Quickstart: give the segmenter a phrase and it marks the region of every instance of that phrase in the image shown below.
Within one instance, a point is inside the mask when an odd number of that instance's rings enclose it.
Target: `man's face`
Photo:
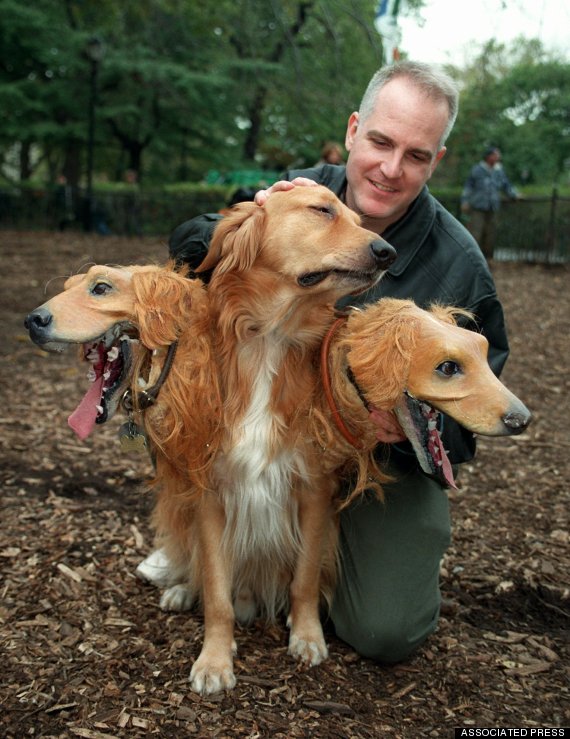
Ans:
[[[438,149],[439,142],[448,121],[448,104],[444,101],[433,101],[406,78],[396,78],[388,83],[378,94],[373,112],[361,122],[358,113],[352,113],[348,123],[345,142],[349,155],[347,162],[347,205],[363,217],[365,226],[380,233],[403,215],[432,174],[445,152],[445,147]]]

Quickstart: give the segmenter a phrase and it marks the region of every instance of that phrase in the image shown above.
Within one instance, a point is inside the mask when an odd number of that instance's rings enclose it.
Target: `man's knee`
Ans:
[[[439,608],[432,618],[426,619],[424,623],[380,623],[376,620],[368,620],[361,618],[350,624],[348,628],[344,628],[342,624],[335,623],[335,630],[338,637],[350,645],[361,656],[380,663],[392,664],[403,661],[410,657],[415,650],[421,646],[434,631],[437,625],[439,614]]]

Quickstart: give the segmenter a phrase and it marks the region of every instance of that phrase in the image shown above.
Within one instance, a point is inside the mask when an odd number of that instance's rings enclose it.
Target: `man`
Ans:
[[[468,216],[467,227],[480,246],[487,260],[492,260],[494,251],[494,241],[497,213],[500,207],[502,191],[510,199],[515,200],[519,198],[517,191],[511,184],[500,163],[501,153],[497,147],[491,146],[484,151],[482,160],[473,166],[465,183],[462,195],[462,212]]]
[[[260,206],[275,191],[320,183],[330,188],[361,216],[363,225],[381,235],[397,249],[398,259],[378,285],[359,297],[345,299],[344,304],[362,304],[386,296],[414,299],[421,307],[436,302],[458,305],[473,312],[478,327],[490,341],[490,362],[498,374],[507,358],[508,348],[502,310],[484,257],[470,234],[430,194],[425,184],[446,152],[444,144],[457,114],[458,94],[454,81],[421,63],[405,62],[381,69],[371,80],[360,106],[349,118],[345,142],[348,153],[347,167],[326,164],[306,170],[289,172],[288,178],[255,195]],[[382,415],[381,441],[390,446],[390,472],[398,479],[386,488],[384,504],[369,496],[349,507],[341,516],[341,546],[342,568],[330,616],[337,634],[363,656],[387,663],[404,659],[432,633],[437,626],[440,604],[439,579],[440,560],[451,539],[447,496],[439,483],[422,473],[400,427],[392,413]],[[170,239],[170,256],[197,266],[204,255],[217,217],[209,214],[180,225]],[[442,437],[454,464],[472,459],[475,447],[473,436],[446,419]],[[163,563],[155,552],[138,573],[153,581],[160,581]],[[160,565],[153,576],[152,564]]]

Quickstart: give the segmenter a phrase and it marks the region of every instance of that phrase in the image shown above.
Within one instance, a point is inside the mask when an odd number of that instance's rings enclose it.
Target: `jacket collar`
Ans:
[[[416,199],[412,203],[405,215],[398,221],[388,227],[381,237],[387,241],[396,249],[398,257],[388,271],[391,275],[400,276],[406,269],[426,241],[434,223],[436,214],[436,207],[434,198],[430,194],[428,188],[425,184],[422,190]]]

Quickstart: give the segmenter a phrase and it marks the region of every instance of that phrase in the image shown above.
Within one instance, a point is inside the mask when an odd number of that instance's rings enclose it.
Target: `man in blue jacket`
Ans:
[[[423,308],[434,302],[457,305],[474,313],[475,327],[490,341],[490,364],[498,375],[507,359],[508,347],[502,310],[485,258],[472,236],[429,192],[426,184],[445,152],[445,142],[457,115],[459,93],[451,78],[424,64],[406,61],[380,69],[370,82],[358,110],[349,117],[345,141],[348,157],[346,166],[324,164],[313,168],[288,172],[286,179],[255,195],[259,206],[275,191],[317,183],[327,186],[361,217],[363,225],[379,234],[396,248],[399,257],[380,283],[363,295],[345,300],[350,304],[365,304],[385,296],[414,299]],[[383,662],[399,662],[425,641],[437,626],[440,608],[439,572],[441,559],[450,541],[450,524],[447,495],[440,483],[423,473],[393,414],[384,414],[380,441],[390,446],[390,471],[397,480],[385,490],[385,503],[380,503],[372,496],[365,496],[342,512],[340,538],[342,568],[330,616],[337,634],[363,656]],[[204,215],[180,225],[171,235],[170,256],[196,267],[203,258],[219,215]],[[476,444],[472,435],[446,418],[442,436],[452,463],[457,464],[473,458]],[[156,551],[139,568],[139,575],[159,584],[167,580],[168,565]]]
[[[473,166],[465,183],[462,195],[462,212],[468,216],[467,227],[480,246],[485,256],[489,260],[493,259],[496,215],[500,207],[502,193],[512,200],[518,199],[519,195],[508,179],[501,164],[501,152],[497,147],[491,146],[484,151],[482,160]]]

